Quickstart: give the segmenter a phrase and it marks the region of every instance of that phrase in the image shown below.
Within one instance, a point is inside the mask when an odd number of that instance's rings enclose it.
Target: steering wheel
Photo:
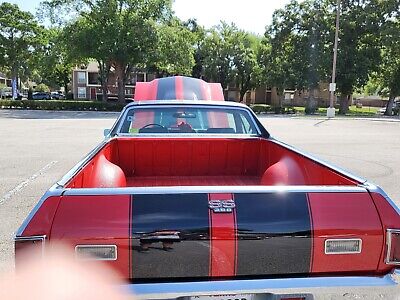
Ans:
[[[140,128],[139,130],[144,129],[150,127],[159,127],[164,129],[168,129],[164,126],[156,123],[150,123],[152,124],[148,124]]]

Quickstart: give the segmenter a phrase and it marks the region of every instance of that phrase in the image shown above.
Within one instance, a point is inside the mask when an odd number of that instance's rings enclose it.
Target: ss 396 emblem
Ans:
[[[232,200],[209,200],[208,203],[209,208],[215,213],[228,213],[232,212],[235,207],[235,202]]]

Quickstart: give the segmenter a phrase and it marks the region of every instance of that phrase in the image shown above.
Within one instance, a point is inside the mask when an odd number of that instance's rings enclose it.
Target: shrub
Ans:
[[[57,110],[80,111],[121,111],[124,106],[120,104],[116,103],[109,103],[90,101],[75,101],[53,100],[0,100],[0,108],[17,109],[45,110]]]
[[[252,110],[257,114],[267,113],[282,114],[293,114],[297,113],[297,109],[296,111],[295,107],[285,107],[275,106],[273,107],[269,105],[263,104],[255,104],[251,106]]]
[[[258,114],[265,113],[273,111],[272,110],[270,105],[262,104],[253,104],[255,105],[251,105],[251,109],[255,112],[254,113]]]
[[[46,85],[42,83],[40,84],[39,84],[35,87],[34,91],[37,92],[50,92],[50,88]]]
[[[284,113],[287,114],[296,114],[297,112],[296,108],[294,107],[285,107],[284,109]]]

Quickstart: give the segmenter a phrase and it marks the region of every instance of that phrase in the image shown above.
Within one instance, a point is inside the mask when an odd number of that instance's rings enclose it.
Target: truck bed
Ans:
[[[141,187],[160,186],[227,186],[261,185],[348,185],[353,186],[359,183],[334,170],[288,148],[284,145],[272,139],[254,138],[241,139],[235,138],[128,138],[118,137],[110,140],[93,156],[67,184],[67,188]]]
[[[231,186],[254,185],[259,185],[259,177],[255,176],[189,176],[138,176],[127,178],[127,186],[133,187],[154,186],[224,186],[228,185]]]

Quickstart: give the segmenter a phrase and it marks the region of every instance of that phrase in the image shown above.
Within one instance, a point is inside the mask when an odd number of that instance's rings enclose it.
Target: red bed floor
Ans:
[[[229,185],[233,186],[244,185],[260,185],[260,178],[256,176],[138,176],[134,177],[127,177],[127,186],[133,187],[150,186],[220,186]]]

